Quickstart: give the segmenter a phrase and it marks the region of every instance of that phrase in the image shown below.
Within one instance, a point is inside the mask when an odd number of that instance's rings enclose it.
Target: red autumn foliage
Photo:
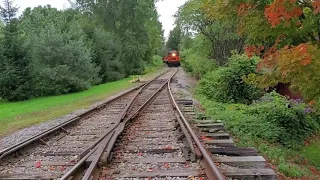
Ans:
[[[314,9],[314,14],[316,14],[320,13],[320,0],[315,0],[312,4],[312,5]]]
[[[276,0],[270,5],[269,5],[265,8],[265,12],[264,14],[267,19],[272,26],[273,28],[281,23],[281,21],[288,23],[289,23],[292,18],[296,18],[300,16],[302,14],[302,10],[301,7],[295,5],[296,1],[297,0]]]

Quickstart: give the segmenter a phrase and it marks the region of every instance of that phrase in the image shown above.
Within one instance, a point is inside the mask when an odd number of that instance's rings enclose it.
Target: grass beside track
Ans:
[[[56,118],[63,116],[76,110],[86,108],[95,103],[103,100],[121,91],[138,85],[139,84],[129,82],[133,79],[131,78],[128,78],[114,82],[106,83],[101,85],[92,87],[88,90],[77,93],[48,97],[39,98],[21,102],[6,102],[0,101],[0,138],[21,129],[50,120]],[[155,72],[151,72],[141,78],[152,76],[154,76]]]

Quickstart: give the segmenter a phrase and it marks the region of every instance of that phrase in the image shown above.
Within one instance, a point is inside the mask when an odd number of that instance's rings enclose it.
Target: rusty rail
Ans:
[[[215,164],[210,154],[203,145],[193,130],[191,126],[187,120],[184,116],[178,105],[175,100],[173,94],[171,90],[170,85],[171,79],[169,83],[168,82],[168,87],[171,99],[184,124],[194,141],[200,151],[202,155],[203,159],[202,159],[205,170],[209,180],[224,180],[225,178],[224,176],[219,170]]]
[[[94,145],[90,147],[90,151],[88,151],[89,155],[84,155],[77,164],[62,177],[61,176],[60,180],[68,180],[74,176],[77,172],[85,163],[89,157],[95,153],[93,160],[90,165],[86,172],[82,178],[82,180],[91,180],[94,172],[95,167],[97,166],[101,158],[106,159],[103,156],[105,148],[107,151],[106,156],[109,156],[114,145],[115,141],[124,129],[125,124],[130,120],[134,119],[147,105],[168,83],[171,79],[177,72],[159,88],[141,107],[137,110],[132,115],[128,116],[128,112],[130,111],[138,97],[147,86],[152,82],[162,75],[169,72],[171,70],[168,70],[142,86],[131,101],[130,101],[129,105],[123,112],[119,119],[117,119],[115,124],[110,128],[108,130],[99,140],[99,142],[94,143]]]

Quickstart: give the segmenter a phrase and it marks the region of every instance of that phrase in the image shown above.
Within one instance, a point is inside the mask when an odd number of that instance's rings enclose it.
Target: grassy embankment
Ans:
[[[260,126],[261,121],[259,121],[259,115],[248,114],[247,109],[251,109],[251,105],[221,103],[214,101],[208,99],[200,94],[196,94],[197,97],[206,110],[206,114],[213,119],[219,119],[223,121],[231,133],[237,145],[237,146],[250,147],[256,147],[261,154],[266,158],[272,168],[279,172],[279,175],[285,179],[294,178],[316,179],[320,178],[319,174],[320,166],[320,135],[309,137],[310,141],[305,143],[304,145],[298,145],[292,149],[284,146],[279,143],[270,142],[261,138],[257,138],[258,131],[264,128],[264,134],[273,133],[273,129],[269,129],[269,127]],[[240,129],[246,129],[243,131]]]
[[[138,85],[135,83],[131,83],[132,78],[127,78],[114,82],[106,83],[101,85],[92,87],[88,90],[82,92],[57,96],[39,98],[21,102],[8,102],[0,101],[0,137],[10,134],[18,130],[56,118],[67,114],[73,111],[80,109],[87,108],[91,105],[95,103],[105,99],[121,91]],[[156,70],[162,69],[160,65],[156,68],[149,68],[148,73],[142,76],[142,79],[156,75]]]
[[[234,64],[227,67],[214,67],[206,69],[211,61],[207,60],[206,63],[195,61],[192,55],[186,54],[185,61],[183,65],[190,74],[200,79],[199,83],[194,91],[195,96],[203,106],[206,111],[206,116],[210,117],[217,120],[222,120],[231,134],[237,146],[256,147],[261,155],[270,163],[269,165],[278,172],[281,179],[320,179],[320,140],[319,128],[320,126],[320,117],[312,113],[308,113],[304,103],[294,103],[275,93],[264,93],[263,97],[254,103],[247,101],[256,98],[257,91],[247,85],[245,85],[241,78],[250,67],[254,72],[255,68],[242,56],[234,56]],[[291,103],[291,109],[287,106]],[[241,102],[248,102],[246,104]],[[238,103],[233,102],[238,101]]]

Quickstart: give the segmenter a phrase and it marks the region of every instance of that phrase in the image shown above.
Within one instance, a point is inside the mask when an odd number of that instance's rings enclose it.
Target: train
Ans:
[[[179,52],[175,50],[170,50],[172,51],[169,51],[167,55],[163,57],[163,63],[165,63],[170,67],[179,67],[180,65],[180,59]]]

